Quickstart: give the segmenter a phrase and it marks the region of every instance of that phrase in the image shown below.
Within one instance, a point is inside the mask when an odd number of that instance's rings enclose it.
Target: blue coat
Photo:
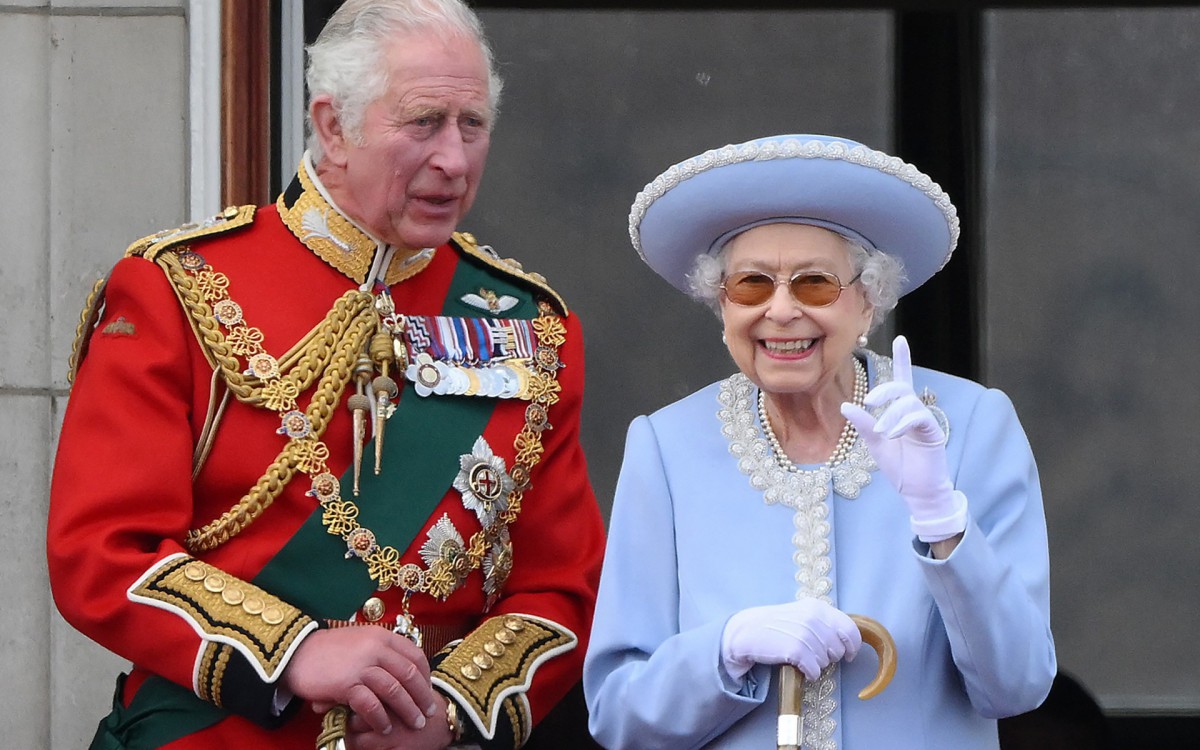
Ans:
[[[607,748],[772,748],[775,741],[777,705],[774,668],[758,664],[741,682],[733,682],[720,665],[719,644],[726,619],[742,608],[790,601],[810,587],[843,611],[873,617],[890,630],[898,646],[898,667],[892,683],[880,696],[861,702],[856,693],[871,680],[878,662],[868,646],[852,662],[839,664],[806,690],[805,748],[856,750],[951,748],[969,750],[998,747],[996,719],[1038,707],[1047,694],[1057,668],[1049,616],[1047,539],[1038,475],[1030,447],[1009,399],[1000,391],[928,369],[914,368],[915,391],[930,390],[949,427],[947,457],[954,486],[968,497],[970,519],[961,543],[947,560],[935,560],[911,532],[905,504],[881,472],[870,471],[855,500],[836,494],[798,511],[763,492],[763,472],[751,483],[766,445],[753,407],[756,390],[741,374],[712,385],[631,424],[611,518],[609,540],[584,678],[592,732]],[[891,360],[866,352],[871,385],[890,378]]]

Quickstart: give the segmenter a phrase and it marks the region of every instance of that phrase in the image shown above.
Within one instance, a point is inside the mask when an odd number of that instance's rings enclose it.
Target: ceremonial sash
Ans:
[[[381,473],[362,471],[358,501],[363,525],[377,532],[380,542],[406,551],[447,492],[460,468],[458,456],[468,453],[489,422],[497,401],[489,398],[419,396],[410,381],[403,388],[395,413],[387,420]],[[314,499],[314,512],[251,582],[317,618],[349,619],[377,588],[361,559],[345,559],[346,545],[340,537],[326,532],[320,507]],[[149,750],[212,726],[230,714],[172,682],[154,677],[142,684],[129,707],[120,706],[119,694],[112,713],[102,721],[90,750]],[[505,312],[505,317],[533,318],[538,311],[529,291],[511,283],[468,256],[460,254],[442,315],[478,317],[481,311],[464,303],[461,298],[484,287],[518,298],[520,302]],[[351,466],[342,480],[344,488],[352,485]],[[438,429],[421,429],[434,424]]]
[[[118,677],[112,712],[102,720],[88,750],[152,750],[213,725],[229,715],[225,711],[202,701],[187,689],[160,677],[150,677],[143,683],[126,708],[121,701],[126,675]]]
[[[497,403],[495,399],[418,396],[411,382],[405,384],[395,412],[386,422],[382,472],[362,471],[357,502],[361,513],[359,523],[375,532],[381,545],[392,544],[402,551],[408,548],[452,484],[460,468],[458,457],[470,453],[475,439],[482,435]],[[341,619],[350,618],[377,588],[361,559],[344,559],[346,548],[342,539],[325,531],[320,510],[315,504],[313,514],[252,582],[315,617]],[[517,297],[523,301],[505,314],[510,317],[533,317],[537,311],[529,292],[508,282],[468,257],[461,255],[443,307],[443,315],[460,316],[469,311],[477,315],[480,311],[461,302],[462,297],[484,286]],[[351,467],[342,479],[342,487],[352,486]]]

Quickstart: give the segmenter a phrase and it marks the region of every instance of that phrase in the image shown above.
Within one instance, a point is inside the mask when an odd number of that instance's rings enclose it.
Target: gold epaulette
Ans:
[[[153,262],[162,251],[194,239],[224,233],[253,223],[256,209],[253,205],[227,207],[222,213],[200,222],[194,222],[171,229],[160,231],[137,240],[126,249],[123,257],[142,257]],[[79,319],[68,365],[67,382],[72,383],[86,354],[88,343],[103,309],[107,275],[96,281],[86,300]]]
[[[254,205],[228,206],[219,214],[199,222],[188,223],[176,228],[161,231],[142,238],[131,244],[125,253],[126,257],[139,256],[153,261],[161,252],[189,241],[235,230],[253,223],[256,210]]]
[[[450,240],[458,247],[471,256],[483,262],[490,267],[536,288],[547,295],[554,304],[560,315],[565,317],[569,314],[564,300],[548,283],[544,276],[535,272],[526,272],[519,261],[511,258],[503,259],[489,246],[480,246],[472,234],[464,232],[455,232]]]

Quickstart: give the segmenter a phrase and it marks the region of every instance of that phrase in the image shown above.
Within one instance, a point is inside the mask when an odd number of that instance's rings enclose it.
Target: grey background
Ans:
[[[1053,617],[1062,667],[1082,678],[1109,710],[1200,710],[1199,652],[1191,632],[1200,616],[1194,426],[1198,421],[1196,324],[1200,10],[1149,8],[1136,10],[996,11],[984,13],[984,237],[983,380],[1012,395],[1040,460],[1051,536]],[[892,146],[892,15],[887,12],[551,12],[510,10],[483,12],[509,84],[482,196],[465,228],[548,277],[584,319],[589,359],[583,436],[600,502],[609,503],[628,421],[733,371],[710,313],[675,292],[641,265],[627,242],[627,209],[637,191],[668,165],[705,149],[773,132],[836,132],[886,150]],[[13,747],[83,747],[110,703],[112,679],[123,662],[65,626],[50,600],[44,561],[46,499],[57,429],[66,397],[66,362],[83,297],[133,238],[188,219],[188,2],[181,0],[0,0],[0,221],[6,232],[0,243],[0,421],[0,453],[6,490],[0,503],[0,684],[6,697],[0,732]]]
[[[988,14],[985,258],[987,380],[1013,395],[1041,466],[1051,542],[1053,624],[1063,668],[1073,671],[1109,705],[1130,708],[1200,706],[1200,643],[1193,635],[1200,616],[1200,516],[1195,429],[1200,423],[1200,397],[1191,382],[1200,365],[1197,237],[1200,233],[1200,10],[1149,10],[998,13]]]

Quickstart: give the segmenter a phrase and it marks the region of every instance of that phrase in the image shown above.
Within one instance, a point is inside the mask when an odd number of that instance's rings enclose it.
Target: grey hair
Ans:
[[[306,81],[310,104],[315,96],[326,95],[331,97],[335,112],[347,137],[356,142],[361,142],[362,123],[366,107],[386,92],[388,84],[387,68],[382,59],[385,43],[399,36],[423,30],[441,34],[446,38],[462,36],[477,42],[488,68],[489,104],[493,121],[498,108],[503,83],[496,70],[495,61],[478,16],[461,0],[347,0],[330,18],[313,44],[307,47]],[[314,129],[310,109],[306,114],[307,145],[315,165],[323,158],[323,150]]]
[[[897,304],[901,286],[905,278],[902,261],[882,251],[869,250],[861,243],[839,234],[845,245],[854,271],[859,277],[866,299],[874,307],[869,331],[875,330],[887,317]],[[730,243],[726,243],[716,254],[700,253],[694,260],[691,271],[687,275],[690,296],[706,305],[720,317],[720,287],[726,271],[726,253]]]

